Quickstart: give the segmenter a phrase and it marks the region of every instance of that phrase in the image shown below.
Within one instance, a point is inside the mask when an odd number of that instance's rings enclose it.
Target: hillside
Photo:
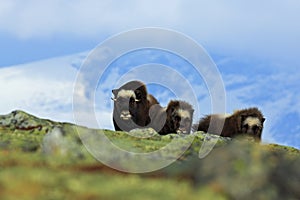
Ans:
[[[193,135],[183,136],[172,134],[165,136],[161,136],[149,129],[143,130],[135,130],[130,133],[90,129],[67,123],[62,123],[38,118],[22,111],[15,111],[6,115],[0,116],[0,199],[142,199],[300,199],[300,151],[294,148],[272,144],[258,144],[244,138],[232,139],[209,135],[199,131]],[[204,141],[207,142],[219,140],[206,158],[200,159],[198,153]],[[159,168],[159,161],[170,163],[167,167]],[[123,153],[116,153],[114,147],[125,150]],[[103,135],[114,145],[108,145],[104,140]],[[149,153],[150,157],[146,157],[143,153]],[[138,154],[130,154],[131,151]]]

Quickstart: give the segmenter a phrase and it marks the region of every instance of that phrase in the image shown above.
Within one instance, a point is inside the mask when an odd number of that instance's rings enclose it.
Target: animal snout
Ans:
[[[120,115],[120,118],[124,120],[128,120],[131,119],[132,116],[128,110],[124,111],[122,111]]]
[[[183,129],[180,129],[180,128],[176,131],[178,135],[179,134],[187,134],[187,131]]]
[[[178,130],[177,128],[177,133],[186,134],[188,134],[189,125],[190,123],[189,119],[185,119],[185,118],[181,120],[179,126]]]
[[[177,132],[176,130],[177,134],[187,134],[187,130],[188,132],[187,127],[187,126],[183,124],[180,124],[180,126],[177,130]]]

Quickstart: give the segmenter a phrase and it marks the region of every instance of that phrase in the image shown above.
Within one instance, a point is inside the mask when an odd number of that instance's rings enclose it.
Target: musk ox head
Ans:
[[[148,116],[148,112],[149,108],[148,107],[147,92],[145,84],[139,81],[132,81],[125,84],[119,88],[112,90],[113,96],[112,100],[114,101],[114,105],[113,118],[115,129],[118,130],[129,131],[135,128],[142,127],[146,125],[147,119],[144,115]]]
[[[166,124],[169,128],[169,131],[174,132],[180,134],[188,134],[190,133],[193,119],[193,114],[194,110],[190,104],[186,102],[182,101],[176,101],[170,101],[168,105],[166,110],[167,114],[167,120]]]
[[[256,108],[251,108],[247,109],[241,110],[236,113],[238,116],[238,125],[239,133],[242,134],[247,134],[254,137],[255,138],[260,139],[263,130],[263,126],[265,119],[260,111]]]

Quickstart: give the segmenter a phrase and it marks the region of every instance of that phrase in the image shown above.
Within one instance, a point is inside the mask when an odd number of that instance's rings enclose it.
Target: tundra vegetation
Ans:
[[[177,134],[159,135],[152,129],[141,129],[133,130],[132,135],[122,131],[100,130],[94,130],[72,124],[56,122],[38,118],[22,111],[15,111],[6,115],[0,116],[0,199],[121,199],[172,199],[300,199],[300,193],[299,189],[300,183],[300,151],[294,148],[275,144],[267,144],[254,142],[250,139],[236,137],[232,139],[202,132],[198,132],[189,135]],[[175,147],[170,149],[159,156],[164,159],[172,159],[173,153],[190,142],[191,144],[187,150],[169,166],[156,171],[138,174],[122,172],[111,168],[98,161],[87,150],[82,141],[86,134],[91,132],[96,135],[102,133],[113,143],[120,148],[133,152],[154,152],[162,148],[171,142],[175,140]],[[199,158],[198,153],[204,141],[212,141],[214,138],[219,140],[209,155],[202,159]],[[118,161],[123,170],[135,167],[121,160],[127,160],[119,155],[106,153],[108,157]]]

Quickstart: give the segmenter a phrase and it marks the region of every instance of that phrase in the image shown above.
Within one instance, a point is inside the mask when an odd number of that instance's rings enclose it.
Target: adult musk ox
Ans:
[[[263,129],[263,126],[265,119],[262,113],[257,109],[259,108],[252,108],[244,109],[235,111],[232,115],[225,115],[217,114],[209,115],[205,117],[200,120],[198,125],[196,125],[194,129],[198,131],[210,132],[212,134],[217,134],[221,129],[221,136],[227,137],[231,137],[241,135],[248,135],[253,137],[256,141],[260,141]],[[222,130],[222,126],[223,124],[220,122],[225,122]],[[212,119],[212,125],[210,123]],[[209,130],[210,124],[211,126]]]
[[[146,127],[145,126],[150,123],[149,110],[151,106],[159,103],[152,95],[148,94],[145,84],[139,81],[130,81],[117,89],[113,89],[112,92],[114,96],[112,99],[114,102],[113,117],[113,121],[115,130],[120,131],[129,131],[136,128]]]
[[[160,105],[156,105],[151,108],[150,113],[151,122],[149,126],[156,130],[159,134],[164,135],[171,133],[184,134],[189,134],[191,130],[191,127],[193,119],[193,114],[194,110],[192,106],[188,103],[184,101],[183,101],[174,100],[170,101],[167,107],[161,107]]]

